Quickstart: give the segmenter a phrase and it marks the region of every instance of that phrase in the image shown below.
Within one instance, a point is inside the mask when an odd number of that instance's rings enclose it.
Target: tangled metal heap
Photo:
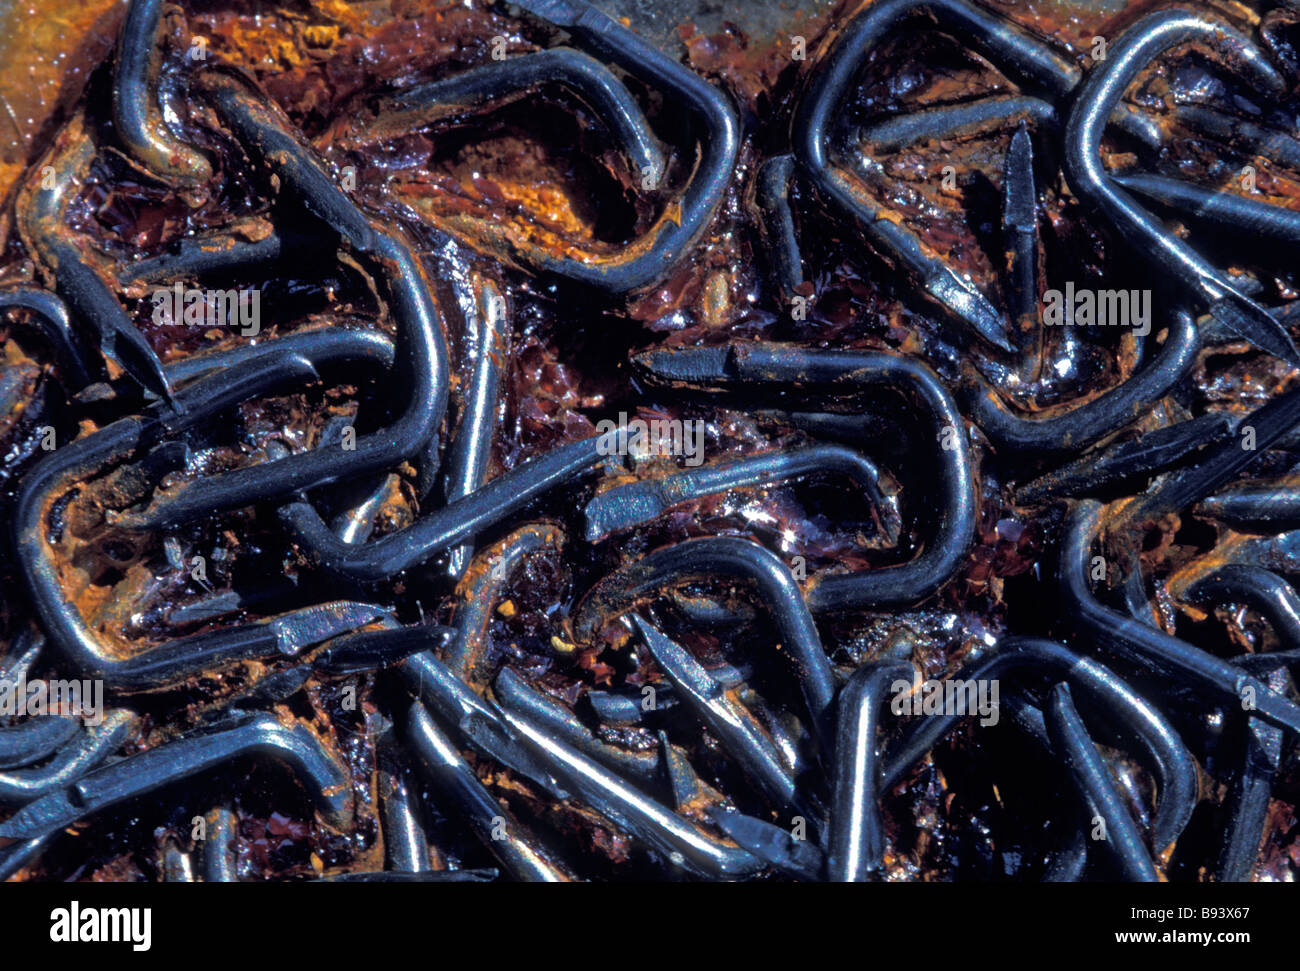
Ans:
[[[882,0],[813,15],[767,39],[681,28],[689,65],[580,0],[451,5],[188,11],[131,0],[111,55],[49,125],[7,203],[2,261],[5,554],[0,672],[10,684],[103,686],[101,709],[5,710],[0,733],[0,874],[30,879],[658,879],[1287,880],[1300,865],[1296,816],[1300,600],[1284,576],[1300,572],[1300,409],[1293,249],[1300,241],[1295,3],[1135,3],[1107,20],[955,0]],[[975,712],[959,700],[993,687],[997,708]]]

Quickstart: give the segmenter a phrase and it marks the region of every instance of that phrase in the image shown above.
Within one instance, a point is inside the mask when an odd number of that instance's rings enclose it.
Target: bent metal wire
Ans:
[[[557,86],[583,105],[612,143],[651,215],[615,256],[512,238],[495,219],[432,228],[355,202],[327,150],[239,66],[173,59],[160,0],[131,0],[118,39],[105,125],[89,101],[56,133],[15,199],[17,236],[46,290],[26,282],[0,287],[17,359],[33,329],[54,367],[0,370],[9,402],[33,373],[65,394],[7,415],[6,434],[32,433],[33,416],[51,414],[54,448],[12,447],[16,486],[5,505],[24,622],[0,657],[0,686],[42,670],[103,683],[114,705],[94,725],[74,706],[4,718],[0,744],[0,876],[54,874],[100,815],[167,816],[152,853],[159,878],[231,882],[253,874],[245,837],[258,823],[239,789],[203,785],[265,756],[289,766],[273,809],[312,807],[313,860],[294,875],[347,881],[568,880],[620,876],[857,881],[905,877],[920,794],[978,733],[981,757],[952,784],[1024,789],[1026,772],[997,754],[1025,741],[1051,771],[1032,781],[1050,838],[1007,833],[1015,879],[1253,878],[1300,723],[1294,682],[1300,623],[1294,527],[1300,520],[1294,466],[1300,399],[1293,372],[1270,372],[1250,411],[1205,408],[1187,388],[1238,337],[1292,364],[1294,308],[1271,312],[1258,299],[1264,280],[1217,269],[1129,195],[1209,223],[1295,242],[1299,220],[1289,209],[1152,172],[1112,172],[1102,165],[1108,126],[1147,156],[1170,151],[1170,121],[1286,168],[1300,164],[1300,140],[1215,104],[1129,105],[1123,95],[1170,49],[1195,41],[1222,56],[1248,94],[1271,106],[1293,94],[1268,54],[1277,44],[1191,6],[1159,11],[1137,21],[1090,67],[1020,24],[967,0],[876,0],[853,12],[783,100],[791,125],[765,159],[747,145],[745,99],[689,69],[595,6],[578,0],[528,0],[500,10],[554,45],[391,88],[339,143],[355,157],[418,132],[433,138]],[[780,299],[804,296],[824,278],[800,180],[852,221],[882,257],[984,342],[945,352],[924,341],[811,346],[711,331],[616,355],[647,413],[710,416],[710,445],[747,447],[697,467],[618,452],[619,434],[589,435],[585,417],[525,450],[506,422],[524,356],[538,353],[537,311],[566,279],[590,291],[604,327],[648,297],[665,301],[697,250],[717,244],[716,219],[745,179]],[[1096,224],[1152,261],[1164,302],[1164,344],[1138,344],[1119,381],[1047,417],[1015,413],[1000,377],[1038,368],[1046,191],[1064,192],[1053,159]],[[884,172],[883,155],[1015,132],[999,158],[1004,315],[964,270],[848,176]],[[273,334],[184,354],[158,354],[128,309],[143,284],[238,279],[251,272],[343,281],[349,310],[278,323]],[[114,155],[173,194],[215,191],[217,179],[246,179],[256,207],[130,261],[88,245],[79,207]],[[917,23],[962,45],[1024,87],[844,124],[894,32]],[[959,646],[937,635],[969,623],[980,555],[1018,530],[1025,509],[1051,534],[1029,587],[999,576],[989,620]],[[278,554],[286,575],[216,591],[154,623],[192,549]],[[323,421],[293,413],[280,436],[218,459],[226,424],[285,401],[322,401]],[[873,527],[872,554],[793,556],[806,525],[828,534],[841,519]],[[802,524],[783,517],[793,482],[830,475],[853,489]],[[1171,546],[1179,517],[1212,523],[1216,538],[1172,575],[1146,550]],[[971,706],[921,705],[994,684],[1015,731],[973,725]],[[480,256],[454,283],[472,304],[453,314],[428,254],[460,247]],[[1188,826],[1219,772],[1228,792],[1209,843]],[[1205,618],[1233,614],[1234,642],[1254,637],[1243,612],[1267,621],[1262,648],[1242,656]],[[203,845],[185,838],[168,801],[204,825]],[[1151,611],[1153,584],[1185,621]],[[95,557],[116,543],[130,549],[105,570]],[[136,598],[102,594],[131,577]],[[545,427],[543,407],[515,417]]]

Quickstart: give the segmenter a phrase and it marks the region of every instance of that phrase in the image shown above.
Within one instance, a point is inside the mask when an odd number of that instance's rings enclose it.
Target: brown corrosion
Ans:
[[[813,313],[796,321],[774,293],[745,196],[758,162],[779,151],[807,66],[791,61],[790,35],[806,35],[811,62],[859,5],[853,0],[766,37],[683,24],[678,32],[691,68],[726,89],[748,118],[735,179],[699,245],[658,284],[621,307],[548,295],[545,285],[507,269],[530,250],[591,262],[626,257],[675,215],[672,192],[644,194],[578,104],[540,92],[513,106],[364,138],[394,90],[490,62],[490,37],[504,37],[508,57],[545,47],[549,38],[521,22],[463,3],[311,1],[244,9],[207,5],[185,14],[190,36],[206,38],[212,58],[250,73],[334,170],[357,166],[357,197],[374,216],[403,225],[420,243],[453,343],[460,325],[446,276],[482,270],[509,289],[514,337],[493,456],[502,471],[557,444],[592,434],[595,419],[625,409],[632,416],[695,417],[697,412],[630,394],[625,356],[647,346],[755,338],[953,358],[951,329],[861,245],[852,227],[797,187]],[[663,544],[698,535],[752,535],[813,565],[865,569],[909,556],[915,538],[847,528],[846,498],[777,487],[694,501],[612,544],[529,556],[511,573],[501,558],[512,537],[489,536],[454,591],[413,575],[392,585],[406,619],[473,620],[472,680],[483,686],[498,663],[515,665],[554,697],[576,706],[592,688],[657,683],[663,675],[621,628],[602,642],[573,634],[569,607],[600,575]],[[1016,601],[1053,570],[1060,507],[1015,507],[1001,481],[983,483],[977,539],[959,577],[918,610],[826,620],[825,639],[839,665],[910,653],[929,678],[947,675],[1021,622]],[[277,715],[307,721],[350,770],[359,819],[355,834],[329,834],[299,806],[280,807],[281,777],[261,768],[230,782],[243,800],[239,857],[264,878],[383,868],[371,719],[384,710],[372,677],[356,679],[358,710],[342,705],[342,683],[317,678]],[[64,160],[90,142],[79,103],[89,73],[106,62],[123,8],[119,2],[36,0],[30,30],[6,29],[0,42],[0,125],[13,133],[0,155],[0,182],[11,203],[42,153]],[[988,187],[999,185],[1008,132],[907,146],[854,188],[887,219],[917,230],[930,248],[998,303],[1001,250],[990,244]],[[212,144],[221,175],[210,199],[187,198],[123,173],[106,142],[89,171],[81,159],[65,173],[78,188],[68,225],[97,265],[215,227],[246,240],[264,239],[272,224],[260,177]],[[149,542],[123,545],[104,514],[148,498],[125,469],[85,483],[65,509],[57,551],[60,580],[85,618],[127,654],[175,634],[152,608],[190,591]],[[952,879],[976,839],[1016,805],[1037,805],[1014,778],[987,782],[996,743],[962,729],[888,796],[888,879]],[[1014,89],[998,71],[933,32],[910,30],[878,51],[857,106],[873,116]],[[330,414],[351,414],[356,388],[344,387],[245,405],[235,418],[241,436],[211,446],[160,488],[262,458],[274,438],[308,448]],[[1056,378],[1042,362],[1056,352],[1045,337],[1032,380],[997,380],[996,390],[1043,415],[1078,406],[1131,373],[1138,362],[1133,341],[1098,341],[1061,360],[1070,373]],[[544,797],[525,781],[485,760],[473,764],[494,793],[569,839],[597,874],[635,865],[634,843],[585,807]],[[1044,186],[1045,281],[1098,279],[1129,262],[1098,233],[1060,179]],[[988,4],[1084,64],[1095,35],[1111,36],[1159,2],[1098,3],[1099,13],[1062,0],[994,0]],[[1138,562],[1194,624],[1209,618],[1178,602],[1188,582],[1241,550],[1248,540],[1228,532],[1189,538],[1190,523],[1168,516],[1151,531]],[[1203,352],[1191,379],[1200,405],[1239,412],[1263,403],[1285,386],[1285,367],[1239,344]],[[263,334],[285,333],[311,319],[373,321],[374,297],[343,295],[342,272],[317,285],[317,268],[290,265],[286,308]],[[220,708],[234,691],[260,683],[276,666],[251,663],[195,682],[157,706],[148,745]],[[294,576],[303,564],[252,511],[195,530],[195,542]],[[775,421],[718,408],[707,423],[710,460],[800,441]],[[79,846],[95,879],[144,877],[138,846],[157,847],[160,838],[124,821],[101,842]],[[145,285],[118,290],[165,360],[217,343],[216,336],[147,322]],[[1273,801],[1260,871],[1287,877],[1297,868],[1293,805]],[[1203,183],[1240,191],[1210,171],[1217,146],[1167,123],[1167,160]],[[375,528],[380,536],[420,514],[412,467],[391,477]],[[692,633],[688,647],[711,664],[752,659],[752,631]],[[532,510],[539,545],[556,548],[587,494],[575,493]],[[1251,155],[1261,199],[1300,209],[1300,178]],[[7,279],[52,270],[30,225],[0,267]],[[734,777],[710,776],[685,811],[699,815],[733,789]],[[744,591],[727,584],[716,594],[742,619],[763,616]],[[1172,98],[1170,57],[1143,76],[1151,97]],[[670,191],[690,176],[694,145],[673,145]],[[689,753],[710,768],[717,753],[698,731]],[[1103,525],[1118,532],[1131,501],[1108,505]],[[754,706],[798,708],[777,685]],[[656,741],[640,728],[609,740],[632,748]],[[449,257],[430,225],[467,240]],[[209,622],[216,627],[259,615],[242,609]],[[1251,16],[1241,3],[1213,4],[1239,21]],[[902,478],[903,505],[927,486]],[[1107,162],[1119,169],[1133,161],[1110,145]],[[957,169],[956,189],[942,187],[945,164]],[[1278,296],[1295,297],[1286,280],[1271,280]],[[612,470],[599,487],[632,477]],[[7,345],[6,362],[30,368]],[[546,126],[568,118],[562,135]]]

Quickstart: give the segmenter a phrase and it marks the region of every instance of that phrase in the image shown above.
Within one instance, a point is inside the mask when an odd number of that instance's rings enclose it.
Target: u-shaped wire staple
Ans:
[[[1073,702],[1069,685],[1062,682],[1050,688],[1046,716],[1048,733],[1062,753],[1079,791],[1105,823],[1105,845],[1115,857],[1126,879],[1135,882],[1158,882],[1159,878],[1149,852],[1144,844],[1136,824],[1125,805],[1107,768]]]
[[[450,379],[446,338],[420,262],[400,236],[376,232],[364,215],[333,182],[323,166],[291,133],[282,112],[257,94],[248,81],[230,72],[212,71],[201,78],[203,92],[249,153],[268,166],[279,179],[281,189],[293,195],[366,258],[376,276],[386,281],[389,310],[397,323],[402,352],[398,358],[408,393],[405,409],[397,419],[381,431],[358,437],[354,448],[328,447],[200,479],[181,492],[161,499],[142,512],[118,518],[117,526],[142,530],[173,526],[257,502],[282,498],[339,480],[390,468],[420,453],[437,434],[446,410]]]
[[[1129,663],[1172,679],[1173,683],[1224,703],[1225,707],[1241,709],[1243,693],[1249,690],[1255,698],[1259,717],[1294,732],[1300,732],[1300,706],[1286,698],[1269,691],[1265,685],[1232,664],[1172,636],[1100,604],[1092,592],[1087,578],[1091,547],[1100,532],[1102,504],[1091,500],[1075,503],[1068,517],[1060,555],[1059,588],[1065,614],[1077,635],[1097,647],[1112,651]]]
[[[794,775],[779,749],[755,718],[682,647],[636,613],[631,615],[643,642],[658,666],[677,689],[683,703],[713,734],[741,768],[776,806],[813,822],[819,815],[810,808],[805,797],[798,792]]]
[[[1269,239],[1291,244],[1300,243],[1300,212],[1222,190],[1208,189],[1180,179],[1146,173],[1135,173],[1113,176],[1113,180],[1125,189],[1178,212],[1249,237]]]
[[[379,235],[375,255],[389,273],[393,312],[399,323],[398,364],[407,398],[402,413],[383,429],[357,436],[352,449],[329,446],[197,479],[179,491],[157,498],[142,511],[123,514],[114,523],[121,528],[141,531],[171,527],[260,502],[282,499],[320,486],[393,467],[418,454],[437,433],[446,408],[449,381],[446,341],[418,262],[405,243],[392,236]],[[338,353],[338,348],[321,346],[320,354]]]
[[[201,90],[252,157],[264,163],[279,179],[281,190],[291,194],[367,259],[374,275],[385,282],[389,310],[397,324],[402,352],[398,357],[408,393],[405,411],[386,429],[357,438],[354,449],[330,448],[290,456],[256,467],[238,469],[196,481],[185,491],[153,505],[143,513],[118,521],[125,528],[147,529],[176,525],[256,502],[282,498],[338,480],[389,468],[415,456],[434,438],[445,414],[450,383],[447,341],[420,261],[400,236],[375,231],[359,208],[335,185],[319,160],[291,133],[283,113],[257,93],[246,79],[230,72],[212,70],[201,77]]]
[[[850,215],[878,248],[918,278],[927,293],[985,340],[1005,351],[1012,351],[1001,315],[969,280],[956,274],[889,210],[869,201],[866,195],[833,167],[827,149],[834,118],[871,51],[894,26],[908,17],[925,13],[932,17],[940,28],[970,38],[994,63],[1062,98],[1068,95],[1079,81],[1080,70],[1015,24],[963,0],[884,0],[866,6],[836,39],[830,53],[819,65],[797,113],[794,125],[794,151],[815,187],[831,202]],[[1159,132],[1150,121],[1124,111],[1117,117],[1126,129],[1158,144]]]
[[[719,577],[752,580],[775,622],[777,639],[795,664],[814,734],[825,753],[830,751],[832,710],[836,685],[834,672],[822,646],[820,636],[799,587],[786,563],[755,541],[731,537],[704,537],[661,548],[606,575],[582,598],[574,617],[574,631],[580,642],[590,642],[606,625],[673,586]]]
[[[1190,369],[1195,362],[1201,345],[1197,325],[1191,314],[1181,308],[1171,314],[1165,343],[1152,361],[1125,381],[1062,414],[1050,417],[1028,418],[1015,414],[1002,401],[991,385],[969,364],[964,366],[964,401],[973,420],[999,450],[1062,453],[1083,448],[1143,417]]]
[[[1243,604],[1258,612],[1267,620],[1285,647],[1291,649],[1300,648],[1300,596],[1290,584],[1273,571],[1249,564],[1229,563],[1217,567],[1188,584],[1183,597],[1187,602],[1205,606],[1216,605],[1229,602]]]
[[[1021,678],[1042,672],[1053,680],[1063,680],[1087,701],[1086,708],[1108,716],[1108,727],[1131,749],[1141,750],[1158,782],[1158,799],[1152,831],[1153,843],[1158,853],[1176,841],[1188,823],[1197,803],[1199,787],[1196,762],[1167,718],[1106,666],[1055,641],[1031,637],[1008,637],[952,677],[965,684],[1011,676]],[[910,725],[887,752],[882,764],[879,786],[883,792],[894,787],[919,760],[965,717],[954,712],[928,716]]]
[[[364,135],[368,141],[377,136],[400,134],[443,118],[465,114],[489,105],[505,105],[540,87],[557,83],[571,89],[592,107],[619,144],[627,164],[640,181],[658,188],[666,173],[666,159],[641,108],[624,85],[605,64],[578,50],[555,48],[496,61],[438,81],[418,84],[392,96],[393,109],[383,112],[378,123],[371,126]]]
[[[498,762],[535,783],[555,799],[566,799],[569,794],[548,768],[542,765],[503,719],[498,708],[486,702],[430,650],[408,658],[395,669],[405,685],[441,723],[455,728],[460,738],[478,753]]]
[[[509,242],[517,260],[536,271],[554,274],[617,296],[656,284],[698,241],[713,216],[734,173],[739,150],[740,122],[726,95],[593,6],[580,0],[521,0],[516,7],[566,30],[575,42],[661,93],[666,102],[680,105],[699,125],[699,153],[689,182],[678,198],[665,206],[647,234],[624,247],[619,255],[610,258],[574,257],[554,254],[538,246]],[[492,79],[501,68],[494,64],[491,76],[486,69],[482,79]],[[455,90],[456,78],[441,83]],[[630,125],[635,116],[627,116],[619,125]]]
[[[528,717],[555,737],[624,777],[633,779],[639,785],[657,789],[662,787],[665,776],[664,760],[653,751],[640,751],[622,748],[605,742],[599,738],[566,706],[550,695],[532,686],[509,667],[502,667],[493,681],[493,694],[498,705],[504,710],[516,712]]]
[[[772,262],[779,289],[787,300],[792,298],[804,284],[803,262],[790,197],[791,183],[795,174],[796,160],[792,153],[769,157],[759,166],[754,189],[754,201],[759,214],[759,226]]]
[[[1277,531],[1300,526],[1300,483],[1292,475],[1249,480],[1237,483],[1201,500],[1195,507],[1195,513],[1212,517],[1236,527],[1251,530],[1267,529]]]
[[[886,391],[902,397],[919,418],[938,455],[937,489],[940,521],[935,535],[926,539],[924,550],[908,564],[855,573],[818,576],[807,591],[808,605],[814,613],[911,605],[935,593],[960,568],[975,534],[977,501],[974,464],[961,415],[948,391],[926,364],[892,352],[806,349],[787,345],[757,342],[642,352],[631,359],[634,366],[655,383],[668,388],[697,388],[736,391],[783,389],[803,395]]]
[[[1223,831],[1216,877],[1221,882],[1243,882],[1251,880],[1267,818],[1283,743],[1284,731],[1257,718],[1249,718],[1244,731],[1241,763],[1234,777],[1226,805],[1228,821]],[[1300,645],[1300,597],[1292,586],[1274,572],[1251,564],[1229,563],[1217,567],[1182,585],[1181,600],[1202,606],[1242,604],[1260,613],[1273,629],[1285,649],[1272,655],[1248,655],[1233,662],[1245,668],[1247,658],[1289,660],[1291,673],[1300,672],[1295,654]],[[1269,671],[1255,671],[1269,690],[1282,695],[1290,678],[1281,666]],[[1172,582],[1171,593],[1179,594]]]
[[[877,753],[880,711],[889,691],[897,680],[912,682],[914,670],[910,663],[901,661],[878,661],[865,663],[852,675],[841,691],[838,700],[832,804],[826,862],[828,879],[838,882],[861,882],[881,866],[885,845],[884,827],[880,816]]]
[[[0,726],[0,769],[6,769],[27,766],[47,757],[67,743],[78,732],[78,724],[74,719],[52,714],[34,715],[14,726]],[[14,689],[8,688],[6,694]]]
[[[1232,436],[1211,446],[1194,462],[1161,478],[1144,493],[1133,500],[1123,511],[1128,522],[1140,524],[1170,512],[1179,512],[1200,501],[1235,478],[1261,454],[1300,425],[1300,386],[1276,396],[1238,420]],[[1247,432],[1253,437],[1253,448],[1244,447]]]
[[[1235,775],[1227,802],[1228,820],[1223,832],[1216,876],[1217,882],[1247,882],[1251,880],[1268,821],[1275,780],[1281,764],[1284,731],[1251,717],[1246,728],[1240,767]],[[1265,676],[1271,690],[1282,692],[1290,679],[1284,671],[1276,669]]]
[[[113,121],[119,136],[131,155],[153,174],[163,179],[189,185],[201,184],[211,179],[212,167],[203,154],[171,133],[164,122],[157,84],[160,58],[156,49],[157,37],[164,4],[162,0],[131,0],[118,39],[112,89]]]
[[[449,739],[436,724],[419,701],[413,701],[409,707],[406,722],[406,736],[418,755],[420,764],[439,792],[452,800],[471,828],[506,871],[517,880],[532,882],[569,882],[574,878],[560,865],[551,859],[545,850],[486,789]]]
[[[1256,124],[1248,119],[1201,104],[1177,104],[1172,111],[1174,119],[1185,124],[1199,134],[1207,135],[1233,143],[1247,145],[1254,154],[1292,169],[1300,168],[1300,140],[1276,129]]]
[[[444,487],[446,499],[450,501],[464,497],[483,485],[487,478],[500,406],[502,371],[508,367],[511,332],[510,321],[501,319],[505,303],[499,289],[491,280],[480,279],[474,298],[474,306],[466,315],[470,331],[468,339],[472,344],[472,368],[468,390],[464,397],[458,426],[451,442]],[[464,543],[452,549],[448,558],[448,574],[456,579],[463,575],[473,553],[473,543]]]
[[[457,633],[443,656],[446,665],[469,684],[480,685],[487,680],[486,660],[488,629],[507,584],[530,555],[546,550],[562,550],[566,540],[564,532],[557,526],[545,522],[525,525],[479,553],[472,564],[472,568],[457,590],[459,601],[452,621]]]
[[[303,723],[287,727],[270,714],[257,714],[240,719],[231,727],[193,733],[91,771],[74,782],[25,805],[0,825],[0,838],[30,840],[50,835],[85,817],[195,775],[246,754],[266,754],[288,763],[304,784],[328,826],[345,828],[352,820],[351,787],[347,772]]]
[[[83,256],[83,248],[66,239],[65,215],[95,156],[97,148],[86,130],[85,112],[77,112],[34,168],[34,176],[20,189],[16,205],[16,221],[19,233],[41,270],[66,305],[78,327],[94,327],[100,354],[119,365],[136,384],[159,397],[169,398],[171,390],[159,358],[123,308],[107,281],[107,275]]]
[[[552,770],[559,779],[596,812],[663,855],[672,864],[706,878],[729,879],[751,875],[764,868],[763,862],[744,850],[715,839],[689,820],[648,797],[594,760],[552,736],[548,730],[524,713],[506,710],[501,715],[541,762]]]
[[[1253,42],[1219,18],[1181,8],[1154,12],[1133,24],[1110,48],[1105,59],[1085,78],[1067,123],[1064,165],[1071,186],[1077,195],[1106,217],[1130,246],[1150,260],[1166,275],[1179,283],[1186,294],[1241,337],[1292,364],[1300,366],[1300,355],[1286,330],[1267,311],[1240,291],[1231,280],[1166,230],[1107,173],[1101,159],[1101,141],[1108,117],[1138,73],[1167,49],[1197,40],[1226,53],[1257,88],[1278,96],[1286,90],[1286,83]]]
[[[1065,452],[1086,446],[1138,419],[1182,378],[1195,361],[1201,345],[1197,323],[1183,309],[1175,308],[1169,316],[1169,331],[1158,357],[1119,385],[1062,414],[1050,417],[1022,417],[1006,406],[994,389],[968,361],[963,366],[963,401],[975,422],[999,451]],[[1031,141],[1023,126],[1013,137],[1004,166],[1003,226],[1010,258],[1008,287],[1013,318],[1022,327],[1035,320],[1039,292],[1038,269],[1038,216]]]
[[[160,402],[150,406],[141,416],[121,419],[60,448],[39,463],[22,479],[14,506],[13,541],[34,604],[51,641],[76,668],[107,680],[119,690],[150,690],[174,684],[208,668],[241,659],[280,657],[295,654],[304,646],[359,627],[375,619],[375,607],[342,603],[293,611],[278,618],[173,640],[134,657],[122,657],[90,629],[75,603],[65,598],[48,532],[47,518],[54,502],[82,479],[142,452],[159,440],[170,438],[248,398],[277,391],[317,376],[316,367],[368,361],[379,364],[391,359],[391,345],[380,334],[332,329],[300,334],[259,346],[191,360],[185,370],[202,374],[176,392],[179,412]]]
[[[71,783],[121,748],[128,738],[135,733],[140,723],[139,715],[124,709],[117,709],[105,713],[101,723],[89,729],[80,737],[71,739],[58,749],[47,763],[37,768],[24,768],[0,773],[0,805],[21,804],[34,800],[57,788]]]
[[[349,543],[334,534],[311,504],[303,499],[286,504],[280,511],[281,520],[309,558],[323,569],[359,582],[372,583],[390,578],[424,562],[442,550],[453,547],[521,509],[540,496],[570,483],[580,474],[600,464],[611,451],[610,443],[617,431],[565,444],[528,460],[459,499],[422,516],[409,526],[364,543]]]
[[[1138,478],[1149,479],[1172,466],[1185,462],[1195,452],[1221,442],[1231,434],[1231,422],[1225,414],[1211,413],[1147,432],[1137,439],[1113,443],[1102,450],[1072,461],[1016,489],[1015,502],[1023,505],[1034,504],[1057,496],[1076,497],[1096,494],[1114,485]]]
[[[589,542],[601,541],[612,533],[629,529],[657,518],[675,505],[738,488],[772,485],[786,480],[827,473],[846,475],[861,488],[877,514],[886,505],[886,499],[878,484],[879,473],[874,464],[854,450],[838,445],[815,445],[743,456],[614,486],[598,493],[585,506],[586,538]]]
[[[1004,404],[996,391],[970,362],[963,363],[962,398],[972,418],[1000,452],[1062,453],[1089,445],[1137,419],[1176,384],[1195,362],[1200,346],[1199,330],[1190,315],[1177,308],[1171,314],[1166,342],[1157,358],[1127,380],[1067,412],[1050,417],[1022,417]],[[1036,321],[1039,295],[1037,194],[1034,181],[1032,147],[1027,131],[1023,126],[1013,137],[1004,165],[1003,204],[1003,231],[1009,255],[1008,289],[1013,318],[1021,328],[1031,328]]]
[[[66,304],[54,293],[34,287],[15,286],[0,289],[0,311],[12,308],[20,308],[31,312],[37,325],[53,348],[56,360],[72,389],[77,390],[90,383],[93,367],[86,358],[71,325]]]
[[[1051,102],[1025,95],[994,95],[973,100],[903,113],[872,122],[862,127],[858,134],[859,141],[868,143],[878,152],[893,152],[912,144],[933,140],[957,139],[1005,127],[1010,122],[1021,120],[1042,124],[1055,123],[1058,119],[1056,108]]]

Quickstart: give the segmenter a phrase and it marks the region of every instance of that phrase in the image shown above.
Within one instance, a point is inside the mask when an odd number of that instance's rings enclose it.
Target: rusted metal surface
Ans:
[[[752,4],[725,13],[674,3],[313,2],[172,7],[136,2],[28,5],[28,34],[0,29],[1,487],[9,536],[0,565],[0,663],[7,676],[101,681],[110,714],[42,749],[33,716],[0,715],[16,763],[1,774],[0,873],[14,879],[223,880],[502,878],[527,879],[1294,880],[1296,844],[1295,537],[1295,268],[1258,229],[1286,238],[1300,209],[1296,11],[1270,2],[1053,1]],[[1001,683],[999,725],[920,708],[925,683]],[[1052,320],[1062,299],[1104,291],[1136,295],[1124,327]],[[1096,817],[1113,822],[1113,843],[1087,836]]]

